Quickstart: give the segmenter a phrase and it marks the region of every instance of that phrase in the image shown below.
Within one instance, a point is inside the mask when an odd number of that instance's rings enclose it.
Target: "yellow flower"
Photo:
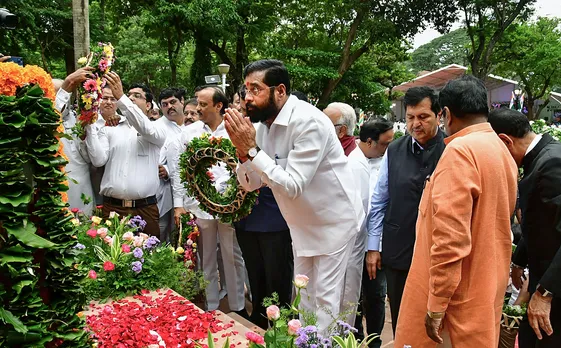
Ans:
[[[197,243],[193,243],[192,246],[193,248],[197,248]]]
[[[76,226],[80,225],[80,221],[78,219],[74,218],[70,220],[73,225]]]
[[[176,251],[178,254],[182,254],[184,253],[184,249],[182,247],[178,247]]]
[[[82,57],[78,59],[77,63],[80,65],[85,65],[87,63],[87,59],[86,57]]]
[[[84,315],[85,314],[81,311],[77,313],[77,316],[80,318],[82,318]]]
[[[102,219],[101,218],[96,216],[92,216],[91,219],[91,220],[94,224],[99,225],[102,221]]]
[[[101,78],[97,78],[96,82],[97,84],[97,89],[100,90],[103,82]]]
[[[108,55],[112,55],[112,46],[108,45],[104,46],[104,50],[103,48],[105,54]]]
[[[105,224],[108,226],[111,226],[111,221],[107,220],[105,220]]]

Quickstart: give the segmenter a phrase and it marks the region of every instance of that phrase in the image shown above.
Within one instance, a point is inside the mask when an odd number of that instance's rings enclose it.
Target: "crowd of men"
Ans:
[[[71,206],[90,213],[94,204],[103,204],[103,214],[140,215],[147,221],[145,232],[166,241],[184,213],[195,214],[201,233],[199,246],[202,269],[209,284],[206,290],[206,308],[215,311],[223,294],[227,293],[229,308],[265,329],[268,323],[262,301],[276,291],[282,306],[290,303],[293,294],[292,277],[298,273],[310,277],[301,308],[317,314],[318,327],[325,332],[338,317],[360,328],[365,315],[367,333],[380,333],[384,324],[386,295],[389,299],[396,347],[474,346],[497,347],[504,298],[511,268],[512,246],[511,219],[519,195],[523,236],[513,257],[513,284],[521,288],[524,281],[521,269],[528,267],[529,314],[520,331],[520,347],[561,347],[561,184],[561,145],[549,136],[532,134],[527,117],[510,109],[489,110],[487,92],[483,82],[469,75],[449,82],[439,93],[428,87],[410,88],[404,96],[407,134],[394,141],[394,124],[383,118],[374,118],[361,125],[358,140],[354,135],[357,118],[352,106],[333,102],[322,111],[292,94],[289,74],[282,61],[262,60],[249,64],[244,71],[245,82],[231,101],[218,86],[199,86],[190,100],[183,89],[163,89],[156,102],[146,86],[132,84],[126,94],[117,73],[108,73],[99,121],[86,127],[86,138],[63,139],[67,156]],[[189,197],[180,178],[179,157],[191,140],[204,134],[231,139],[240,160],[236,172],[239,183],[248,191],[259,190],[258,201],[249,216],[234,224],[222,223],[200,208],[194,197]],[[55,81],[58,89],[56,107],[63,112],[65,129],[70,130],[76,121],[68,102],[72,92],[90,73],[82,68],[61,81]],[[230,173],[221,165],[211,168],[213,183],[218,192],[225,192]],[[248,277],[253,309],[250,317],[245,309],[244,282]],[[380,337],[369,346],[381,347]],[[525,174],[519,183],[519,167]]]

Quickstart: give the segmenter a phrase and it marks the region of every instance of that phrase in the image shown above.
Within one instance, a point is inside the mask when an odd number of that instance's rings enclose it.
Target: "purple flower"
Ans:
[[[137,247],[133,250],[133,254],[135,258],[141,258],[143,257],[143,253],[142,249],[141,249]]]
[[[82,250],[86,248],[83,244],[77,243],[73,248],[75,249]]]
[[[138,274],[139,273],[142,271],[142,263],[139,261],[135,261],[131,263],[132,268],[132,272],[133,271]]]
[[[128,223],[129,226],[137,229],[138,230],[143,231],[146,225],[146,221],[142,219],[142,217],[138,215],[130,219]]]
[[[154,236],[152,236],[148,238],[145,243],[144,246],[145,249],[151,249],[153,248],[160,242],[158,238]]]

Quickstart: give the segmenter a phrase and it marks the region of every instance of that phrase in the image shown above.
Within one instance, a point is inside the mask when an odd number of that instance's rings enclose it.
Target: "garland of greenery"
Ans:
[[[54,110],[52,100],[44,98],[45,94],[54,98],[51,79],[42,69],[35,67],[36,76],[33,80],[23,73],[27,68],[18,68],[10,63],[0,63],[0,76],[11,78],[11,82],[6,80],[0,81],[0,178],[0,320],[0,346],[57,346],[62,344],[76,346],[86,346],[87,333],[81,329],[85,323],[77,315],[86,303],[84,294],[80,284],[82,278],[79,272],[73,268],[73,256],[68,252],[74,243],[74,229],[64,196],[67,189],[64,167],[66,163],[58,137],[62,136],[61,115]],[[11,86],[18,85],[14,94]],[[20,81],[13,78],[19,74]]]
[[[234,172],[238,162],[235,148],[229,139],[212,137],[206,134],[198,138],[194,138],[187,146],[185,152],[180,156],[181,179],[185,186],[189,195],[196,198],[199,202],[199,207],[224,223],[230,223],[235,222],[250,214],[258,196],[258,192],[248,192],[240,185]],[[219,162],[225,162],[231,178],[226,182],[227,188],[223,194],[219,193],[213,185],[208,174],[208,169]]]

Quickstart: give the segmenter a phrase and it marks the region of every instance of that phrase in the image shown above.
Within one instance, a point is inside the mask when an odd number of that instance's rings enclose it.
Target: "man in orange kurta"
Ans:
[[[427,181],[420,204],[416,230],[416,241],[412,263],[405,287],[396,331],[395,346],[401,348],[408,344],[413,348],[435,347],[444,342],[442,346],[458,348],[469,347],[498,347],[499,329],[503,300],[508,281],[511,250],[510,217],[514,210],[517,191],[517,168],[506,147],[494,132],[487,120],[488,111],[487,92],[482,82],[473,76],[465,76],[459,79],[450,81],[440,93],[441,115],[448,137],[445,141],[447,146],[432,176]]]

